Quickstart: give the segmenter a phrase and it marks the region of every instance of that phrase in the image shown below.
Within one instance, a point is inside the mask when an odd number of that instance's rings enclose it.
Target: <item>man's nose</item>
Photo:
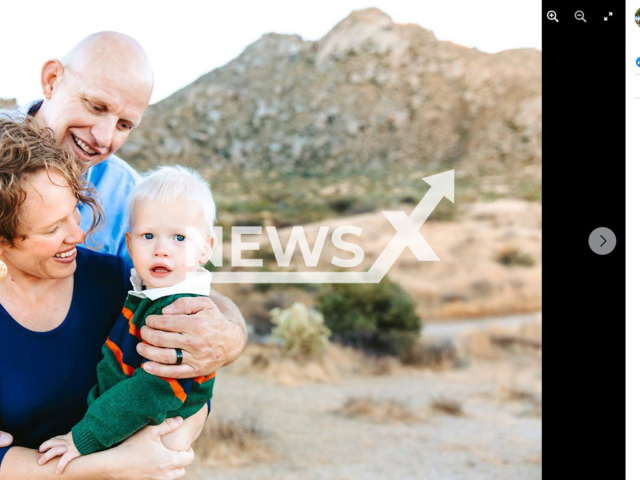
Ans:
[[[108,114],[97,119],[97,123],[92,127],[91,132],[96,142],[96,146],[107,150],[111,145],[113,136],[115,131],[118,119]]]

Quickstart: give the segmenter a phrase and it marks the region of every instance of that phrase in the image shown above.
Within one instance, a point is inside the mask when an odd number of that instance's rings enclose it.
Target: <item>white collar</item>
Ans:
[[[212,276],[210,272],[201,267],[199,267],[195,275],[191,274],[183,281],[171,287],[154,288],[142,290],[143,282],[134,267],[131,270],[131,282],[135,290],[130,290],[129,294],[133,295],[140,298],[147,298],[155,300],[161,297],[178,294],[191,294],[204,295],[208,296],[210,293],[210,287],[212,280]]]

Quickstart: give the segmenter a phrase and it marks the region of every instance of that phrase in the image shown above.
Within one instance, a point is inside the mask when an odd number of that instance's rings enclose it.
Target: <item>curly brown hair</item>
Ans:
[[[51,130],[40,126],[31,116],[17,120],[0,116],[0,241],[13,246],[16,238],[23,240],[27,237],[20,232],[21,217],[19,208],[26,199],[26,186],[30,176],[44,170],[48,172],[55,170],[63,177],[77,200],[90,207],[93,215],[93,221],[87,233],[88,238],[104,221],[104,211],[96,199],[97,194],[94,188],[83,176],[87,167],[72,154],[58,146]]]

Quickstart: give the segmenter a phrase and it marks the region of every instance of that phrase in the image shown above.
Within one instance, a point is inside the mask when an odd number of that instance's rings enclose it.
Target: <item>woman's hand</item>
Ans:
[[[10,445],[13,441],[13,436],[5,432],[0,431],[0,447],[6,447]]]
[[[166,449],[162,444],[161,437],[177,430],[183,421],[181,417],[169,418],[159,426],[149,426],[142,429],[118,446],[112,449],[96,454],[105,456],[110,466],[111,478],[125,480],[165,480],[182,478],[185,474],[185,468],[193,464],[194,460],[194,451],[190,448],[186,451],[178,452]]]
[[[145,427],[117,447],[111,449],[77,458],[65,468],[64,479],[71,480],[169,480],[183,478],[186,468],[194,462],[193,450],[177,452],[166,449],[161,442],[161,436],[177,430],[183,423],[181,417],[169,418],[161,425]],[[41,454],[36,450],[17,447],[13,447],[5,454],[0,471],[0,480],[57,480],[62,478],[55,473],[55,467],[50,463],[46,465],[38,465],[37,461]]]
[[[178,430],[160,437],[163,444],[167,449],[175,451],[184,451],[189,450],[193,442],[197,439],[201,432],[207,419],[208,411],[207,405],[204,405],[199,412],[185,419],[181,427]]]

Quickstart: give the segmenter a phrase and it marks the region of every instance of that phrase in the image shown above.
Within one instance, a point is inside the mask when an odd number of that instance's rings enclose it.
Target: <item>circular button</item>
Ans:
[[[589,245],[593,252],[600,255],[606,255],[612,252],[616,245],[616,237],[612,230],[605,227],[599,227],[592,231],[589,237]]]

